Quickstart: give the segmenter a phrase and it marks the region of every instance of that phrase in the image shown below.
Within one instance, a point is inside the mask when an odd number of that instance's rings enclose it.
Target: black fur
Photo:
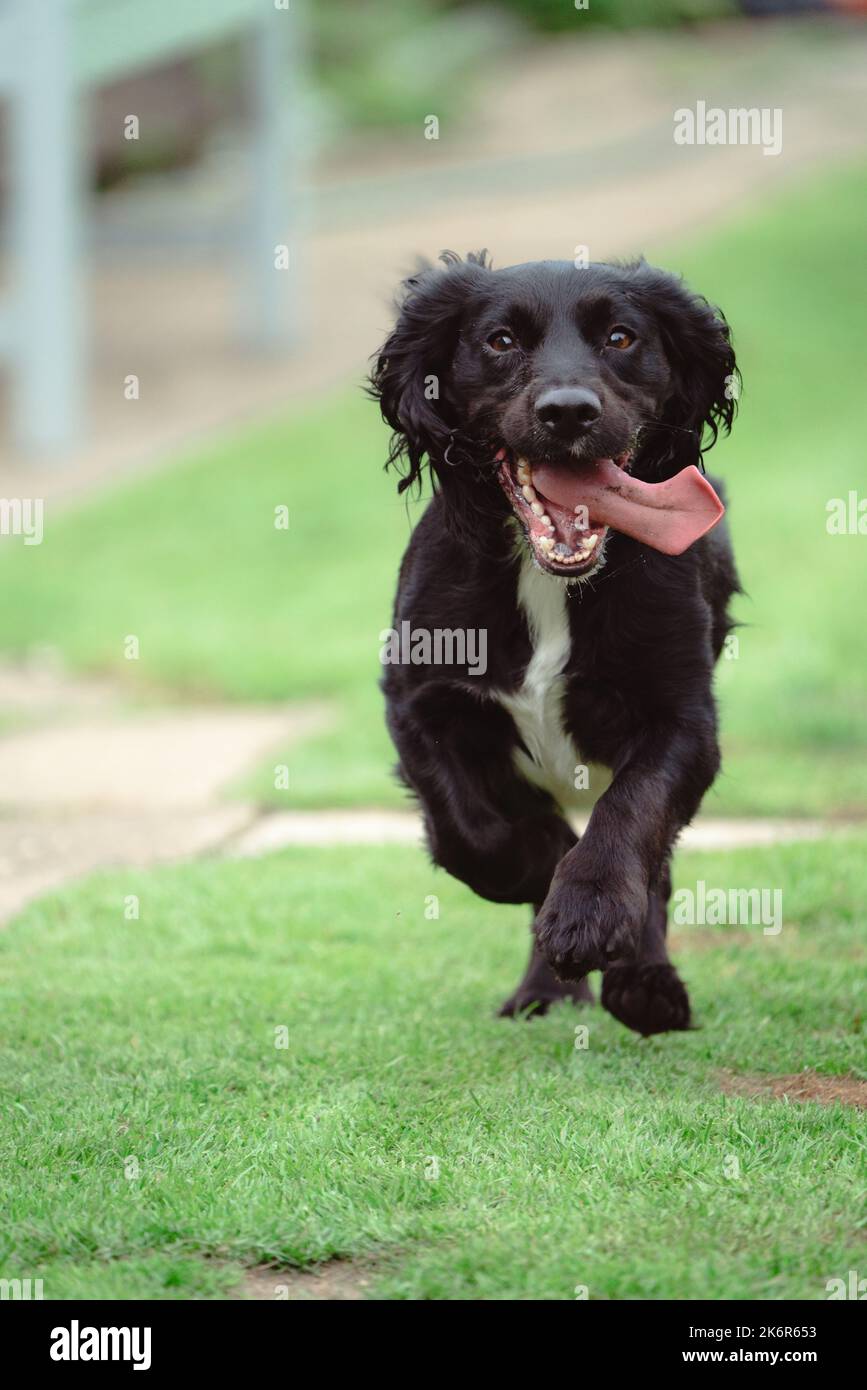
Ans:
[[[739,584],[724,523],[677,557],[665,556],[620,534],[609,534],[604,565],[567,590],[572,651],[564,671],[563,720],[582,761],[606,765],[613,774],[579,843],[555,800],[514,768],[517,728],[493,693],[519,689],[533,648],[517,596],[520,560],[511,508],[496,478],[496,450],[542,462],[563,456],[563,441],[541,423],[534,405],[550,387],[589,387],[600,399],[603,413],[574,446],[590,457],[612,457],[631,447],[633,474],[655,482],[680,472],[733,423],[737,377],[728,329],[721,315],[673,276],[642,263],[582,267],[550,262],[493,270],[484,252],[463,261],[447,252],[442,268],[425,267],[405,283],[396,326],[376,361],[371,387],[394,434],[389,462],[403,469],[401,491],[432,472],[435,494],[416,528],[401,568],[394,621],[420,629],[486,629],[488,667],[483,677],[457,666],[388,665],[382,682],[401,775],[421,804],[433,860],[491,901],[535,904],[534,945],[527,976],[502,1011],[544,1010],[553,999],[587,997],[576,984],[593,968],[605,969],[601,1002],[627,1025],[645,1034],[690,1025],[689,999],[665,952],[670,856],[679,831],[691,820],[720,766],[712,670],[731,625],[726,606]],[[615,351],[606,338],[613,323],[628,323],[637,340],[628,352]],[[507,327],[519,346],[502,352],[489,342]]]

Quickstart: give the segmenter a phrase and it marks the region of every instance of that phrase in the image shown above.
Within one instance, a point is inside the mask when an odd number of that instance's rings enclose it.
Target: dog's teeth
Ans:
[[[533,504],[536,500],[536,494],[534,489],[527,484],[522,486],[522,493],[525,499],[528,503]]]
[[[532,481],[532,473],[528,465],[523,460],[518,463],[516,473],[519,483],[529,485]]]
[[[592,552],[599,540],[599,536],[596,534],[591,534],[585,543],[585,549]]]
[[[551,551],[553,549],[554,543],[550,537],[546,536],[538,537],[537,545],[542,549],[547,552]]]
[[[531,502],[531,509],[535,515],[541,519],[544,519],[545,514],[543,505],[536,500]]]
[[[551,519],[548,515],[543,513],[540,518],[543,524],[550,529],[554,529]]]

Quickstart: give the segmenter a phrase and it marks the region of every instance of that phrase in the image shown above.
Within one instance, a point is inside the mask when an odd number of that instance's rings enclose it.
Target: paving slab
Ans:
[[[237,785],[273,751],[281,754],[296,741],[327,727],[332,714],[326,705],[125,708],[125,692],[111,681],[66,676],[57,669],[0,666],[0,717],[7,730],[0,740],[0,922],[7,920],[31,900],[100,867],[137,867],[188,859],[220,848],[255,822],[257,809],[242,799],[231,799]]]
[[[326,727],[327,717],[321,708],[232,706],[138,712],[18,731],[0,739],[0,807],[72,809],[81,812],[110,809],[133,811],[208,807],[270,751]]]
[[[15,813],[13,817],[0,817],[0,923],[6,922],[32,901],[95,870],[109,868],[136,869],[193,858],[222,846],[225,842],[245,829],[256,815],[253,806],[239,804],[137,813],[118,811],[28,814]]]

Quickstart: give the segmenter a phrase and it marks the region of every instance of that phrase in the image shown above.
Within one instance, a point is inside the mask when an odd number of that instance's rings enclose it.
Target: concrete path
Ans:
[[[415,813],[374,809],[361,809],[348,811],[281,812],[261,815],[247,828],[234,837],[227,851],[234,857],[252,857],[290,846],[398,844],[419,844],[423,838],[421,817]],[[702,816],[682,833],[678,844],[685,849],[732,849],[816,839],[829,834],[850,829],[861,822],[787,818],[757,819],[727,819]],[[584,833],[588,816],[571,817],[572,824],[578,833]]]
[[[327,721],[319,709],[230,706],[130,712],[126,716],[71,722],[13,733],[0,740],[0,811],[13,808],[91,811],[118,810],[122,811],[191,810],[212,806],[218,797],[274,749],[319,731]]]
[[[25,668],[0,663],[0,823],[0,922],[7,920],[35,898],[98,868],[150,865],[194,858],[206,853],[249,858],[290,846],[416,844],[422,841],[421,819],[411,811],[377,809],[267,812],[242,797],[243,781],[273,753],[283,756],[293,743],[326,728],[332,716],[327,705],[166,707],[154,692],[151,704],[130,707],[127,694],[109,681],[66,676],[46,658]],[[685,847],[717,848],[814,838],[835,828],[816,820],[726,821],[707,818],[684,833]]]
[[[176,809],[132,813],[114,810],[32,814],[0,815],[0,925],[17,915],[28,903],[95,870],[113,867],[142,868],[196,857],[214,850],[251,825],[256,812],[250,806],[228,804],[180,811]]]
[[[109,866],[144,866],[213,852],[256,823],[257,809],[241,799],[231,800],[233,789],[273,751],[284,754],[293,743],[326,727],[331,715],[326,706],[219,706],[168,708],[159,703],[130,708],[127,697],[112,682],[66,677],[49,661],[21,667],[0,664],[0,771],[0,921],[7,919],[32,899],[94,869]]]

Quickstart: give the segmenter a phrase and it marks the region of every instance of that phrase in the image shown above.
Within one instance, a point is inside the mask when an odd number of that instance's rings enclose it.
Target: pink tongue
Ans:
[[[571,511],[583,503],[595,524],[605,524],[666,554],[679,555],[715,525],[724,514],[724,506],[708,481],[695,466],[689,466],[672,478],[655,485],[633,478],[610,459],[600,459],[577,467],[533,466],[533,482],[541,496]]]

